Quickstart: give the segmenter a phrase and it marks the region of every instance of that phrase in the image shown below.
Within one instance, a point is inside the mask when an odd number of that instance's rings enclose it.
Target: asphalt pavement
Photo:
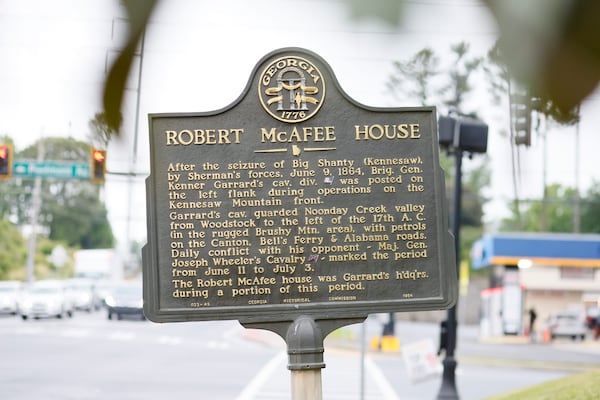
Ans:
[[[322,387],[323,399],[406,400],[436,399],[441,385],[441,357],[430,355],[437,352],[439,329],[438,324],[397,321],[395,327],[394,335],[397,348],[382,349],[377,346],[386,316],[371,316],[362,324],[350,325],[332,333],[325,340],[324,360],[326,367],[322,371]],[[600,342],[589,339],[585,341],[557,340],[549,343],[535,342],[524,336],[508,336],[481,339],[478,326],[461,326],[458,332],[456,382],[457,391],[462,400],[480,400],[492,396],[590,369],[600,369]],[[274,333],[260,330],[246,330],[246,339],[261,341],[273,346],[280,346],[281,352],[264,367],[236,400],[265,400],[289,398],[292,376],[286,366],[288,361],[284,341]],[[415,348],[415,344],[426,344],[422,361],[428,361],[428,369],[411,362],[408,353]],[[358,353],[363,362],[356,368]],[[417,368],[418,374],[411,374]]]

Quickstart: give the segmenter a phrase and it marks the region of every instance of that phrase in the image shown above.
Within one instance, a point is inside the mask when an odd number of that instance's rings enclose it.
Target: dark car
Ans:
[[[143,312],[143,300],[142,287],[141,283],[133,282],[128,282],[113,286],[109,294],[105,299],[108,319],[113,319],[113,315],[119,320],[126,316],[136,317],[140,319],[145,319]]]

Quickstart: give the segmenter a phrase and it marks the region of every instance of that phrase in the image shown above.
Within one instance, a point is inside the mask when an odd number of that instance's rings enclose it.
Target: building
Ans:
[[[528,310],[535,308],[540,325],[556,312],[572,310],[585,314],[589,309],[600,305],[600,235],[594,234],[518,233],[499,233],[484,236],[473,245],[471,256],[473,269],[490,268],[489,289],[481,291],[481,314],[480,323],[482,336],[495,336],[505,334],[525,334],[527,329]]]

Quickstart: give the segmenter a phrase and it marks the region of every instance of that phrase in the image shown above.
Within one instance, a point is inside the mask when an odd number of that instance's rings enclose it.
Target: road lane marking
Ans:
[[[183,339],[181,337],[173,336],[163,336],[165,335],[158,337],[158,343],[162,344],[171,345],[179,345],[183,343]]]
[[[40,327],[28,327],[26,328],[20,328],[16,329],[16,332],[19,336],[20,334],[27,335],[37,335],[43,333],[44,330]]]
[[[109,337],[110,340],[123,341],[128,341],[134,339],[135,335],[133,332],[117,331],[115,332],[110,334]]]
[[[277,368],[283,368],[282,364],[286,363],[287,357],[287,353],[284,351],[275,355],[257,374],[249,383],[235,400],[254,400],[267,381],[272,375]]]
[[[89,331],[85,329],[81,329],[73,328],[71,329],[67,329],[63,330],[60,334],[60,336],[72,338],[81,338],[89,336]]]
[[[228,342],[226,342],[219,340],[211,340],[207,342],[206,346],[210,349],[228,349],[230,346]]]
[[[372,357],[365,357],[365,365],[366,369],[374,380],[385,400],[399,400],[399,398],[395,392],[393,388],[381,370],[371,358]]]

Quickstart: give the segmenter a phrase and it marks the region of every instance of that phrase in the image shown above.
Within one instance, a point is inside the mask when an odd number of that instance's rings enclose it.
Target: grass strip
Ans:
[[[486,400],[570,400],[595,400],[599,398],[600,394],[600,371],[587,371],[589,372],[580,373],[535,385],[526,388],[487,398]]]

